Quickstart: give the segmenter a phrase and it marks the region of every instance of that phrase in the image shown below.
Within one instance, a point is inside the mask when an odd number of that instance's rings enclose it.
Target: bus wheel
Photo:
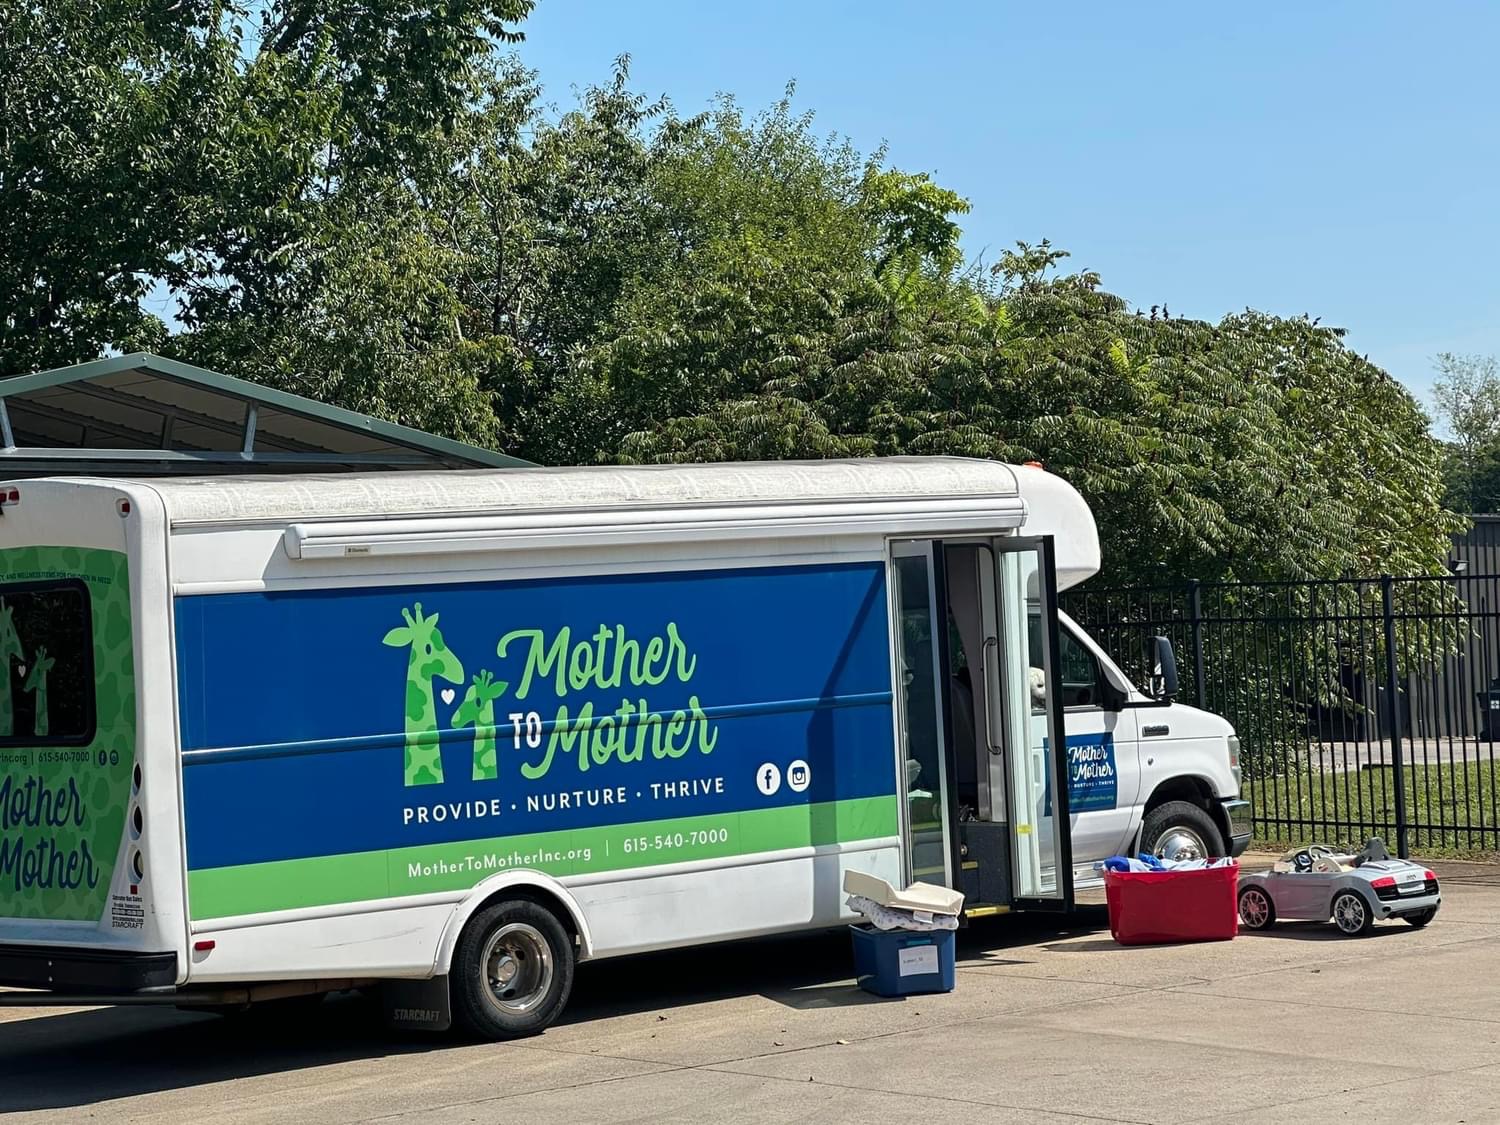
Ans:
[[[536,902],[519,899],[500,902],[480,911],[468,923],[456,948],[450,973],[455,1014],[464,1027],[483,1038],[495,1040],[516,1038],[540,1033],[555,1020],[566,1004],[573,984],[575,961],[573,940],[555,914]]]
[[[1140,853],[1156,855],[1163,859],[1182,860],[1206,859],[1225,855],[1226,851],[1219,831],[1209,814],[1194,804],[1181,800],[1172,800],[1149,810],[1144,819],[1140,845]]]

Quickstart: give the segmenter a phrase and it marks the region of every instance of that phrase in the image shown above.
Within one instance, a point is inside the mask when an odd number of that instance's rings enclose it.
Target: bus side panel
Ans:
[[[637,946],[641,933],[668,944],[838,920],[842,854],[881,848],[895,875],[898,819],[884,567],[863,562],[550,579],[179,596],[176,614],[190,916],[199,932],[338,911],[375,917],[372,907],[460,900],[479,882],[506,871],[538,870],[571,886],[607,936],[596,952]],[[289,974],[313,971],[288,940],[265,942]]]
[[[759,863],[742,863],[707,871],[654,875],[629,883],[618,882],[569,888],[589,918],[597,956],[611,956],[691,945],[709,941],[752,937],[812,927],[832,926],[853,916],[843,905],[846,896],[842,891],[844,871],[855,869],[901,885],[901,853],[894,823],[887,838],[815,849],[813,854]]]

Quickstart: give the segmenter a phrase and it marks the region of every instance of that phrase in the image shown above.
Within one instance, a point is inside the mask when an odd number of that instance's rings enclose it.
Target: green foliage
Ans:
[[[1432,392],[1439,415],[1455,439],[1446,449],[1445,477],[1449,504],[1456,509],[1469,513],[1494,512],[1500,504],[1500,369],[1494,357],[1441,353],[1437,358],[1438,375]]]
[[[689,460],[760,455],[769,443],[782,456],[942,453],[1043,462],[1078,486],[1094,506],[1105,545],[1109,579],[1161,583],[1183,576],[1248,579],[1437,572],[1456,521],[1443,509],[1440,455],[1413,400],[1387,375],[1345,348],[1336,329],[1249,312],[1214,323],[1142,317],[1105,292],[1091,273],[1053,276],[1061,255],[1044,244],[1007,254],[997,266],[998,290],[980,294],[963,278],[935,278],[914,305],[899,286],[866,284],[833,307],[822,332],[781,338],[753,393],[630,436],[622,451],[631,460]]]
[[[395,0],[350,5],[330,0],[274,0],[266,4],[220,0],[74,0],[39,5],[26,0],[0,0],[0,376],[93,358],[113,344],[160,339],[164,329],[140,308],[152,282],[165,282],[178,297],[185,323],[222,319],[273,301],[283,279],[327,234],[318,207],[331,190],[370,171],[406,177],[434,171],[433,140],[469,111],[471,89],[490,68],[496,41],[515,37],[508,26],[528,14],[532,0],[449,0],[441,5]]]
[[[229,65],[232,43],[198,34],[206,14],[198,4],[102,3],[48,3],[5,0],[0,5],[0,376],[95,357],[104,345],[147,325],[139,303],[152,277],[182,278],[177,254],[212,206],[191,171],[210,147],[226,108],[220,76]]]
[[[1440,452],[1410,396],[1317,323],[1246,311],[1213,324],[1137,314],[1046,242],[1005,253],[991,273],[965,268],[958,245],[965,200],[937,183],[819,135],[788,97],[753,117],[726,98],[692,119],[629,89],[627,63],[560,117],[543,108],[537,77],[499,54],[531,0],[375,0],[352,7],[329,0],[158,4],[120,0],[41,5],[0,1],[0,374],[87,359],[112,346],[145,346],[377,415],[551,463],[935,454],[1043,461],[1080,487],[1098,513],[1111,580],[1325,576],[1388,570],[1425,574],[1441,566],[1453,520],[1444,510]],[[172,332],[140,308],[151,283],[171,292],[181,330]]]

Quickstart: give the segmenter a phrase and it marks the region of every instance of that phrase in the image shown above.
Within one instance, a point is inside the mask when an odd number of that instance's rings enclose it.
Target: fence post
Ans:
[[[1198,709],[1206,710],[1206,693],[1202,625],[1201,584],[1198,579],[1192,579],[1189,584],[1190,588],[1190,616],[1194,663],[1195,701]]]
[[[1405,782],[1403,772],[1403,747],[1400,726],[1398,688],[1399,684],[1395,621],[1393,602],[1393,578],[1387,575],[1381,578],[1384,637],[1386,653],[1386,686],[1388,699],[1389,729],[1391,748],[1391,764],[1393,768],[1398,857],[1408,859],[1407,826]]]

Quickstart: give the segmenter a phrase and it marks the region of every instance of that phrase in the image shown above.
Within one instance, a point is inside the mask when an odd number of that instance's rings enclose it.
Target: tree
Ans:
[[[191,331],[171,342],[179,354],[290,390],[534,458],[551,460],[574,445],[569,434],[588,420],[558,409],[554,399],[558,377],[595,341],[631,280],[667,265],[662,209],[645,184],[658,149],[644,135],[646,122],[665,114],[664,102],[648,102],[625,89],[624,62],[611,85],[587,91],[582,108],[552,122],[540,110],[535,77],[512,60],[478,82],[452,127],[437,128],[412,146],[427,154],[424,165],[375,166],[350,172],[300,204],[300,244],[283,254],[278,230],[265,235],[227,289],[191,304]]]
[[[1444,352],[1437,357],[1438,376],[1434,383],[1433,396],[1439,415],[1454,437],[1449,474],[1450,489],[1454,504],[1471,513],[1492,508],[1500,499],[1500,491],[1496,487],[1494,463],[1500,456],[1500,370],[1494,356],[1462,355]]]
[[[1318,323],[1248,311],[1213,323],[1135,314],[1090,271],[1064,272],[1066,255],[1046,243],[1017,246],[989,274],[964,266],[958,243],[967,202],[946,187],[819,135],[788,97],[754,117],[726,98],[692,119],[629,89],[627,63],[559,118],[541,108],[538,77],[498,53],[531,0],[373,0],[354,9],[331,0],[279,0],[262,7],[191,0],[165,8],[138,0],[35,6],[0,0],[0,232],[0,372],[86,359],[113,345],[140,344],[394,420],[552,463],[944,453],[1046,463],[1081,488],[1100,518],[1108,580],[1154,582],[1186,577],[1292,578],[1441,568],[1453,519],[1442,507],[1441,454],[1411,396]],[[182,328],[174,333],[140,310],[140,293],[155,280],[171,287]]]
[[[876,283],[850,293],[818,334],[776,339],[775,355],[744,382],[761,386],[703,412],[670,419],[630,436],[621,447],[628,460],[679,460],[948,452],[1011,461],[1040,460],[1081,488],[1100,521],[1108,582],[1165,582],[1187,577],[1256,579],[1336,577],[1391,569],[1398,573],[1439,573],[1456,520],[1443,509],[1439,452],[1414,401],[1389,376],[1347,350],[1335,330],[1252,312],[1212,324],[1183,320],[1148,320],[1100,288],[1095,274],[1051,275],[1062,255],[1044,244],[1007,254],[997,266],[998,291],[985,295],[960,278],[873,276]]]
[[[0,375],[92,358],[118,342],[162,338],[165,328],[141,309],[141,298],[155,282],[170,286],[188,323],[267,296],[283,265],[309,245],[307,208],[333,185],[369,169],[408,176],[431,164],[431,142],[466,109],[469,87],[533,0],[453,0],[440,6],[408,0],[378,0],[353,6],[332,0],[272,0],[264,5],[220,0],[84,0],[74,4],[0,0]]]

